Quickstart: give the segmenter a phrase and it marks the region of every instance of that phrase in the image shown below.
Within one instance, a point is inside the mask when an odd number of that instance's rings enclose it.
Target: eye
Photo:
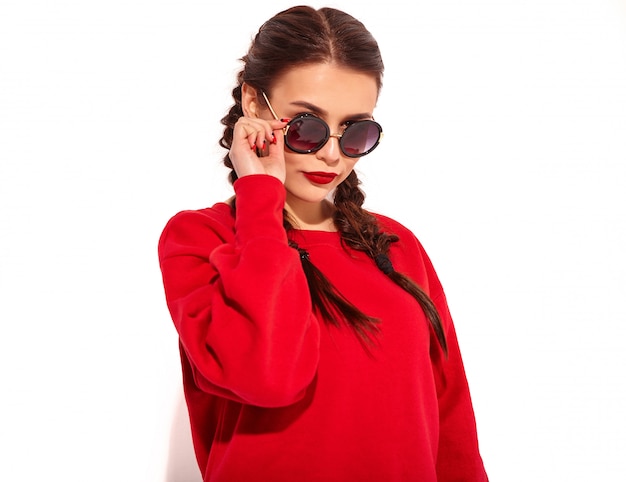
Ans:
[[[367,118],[359,118],[357,119],[351,119],[344,121],[341,125],[346,127],[344,128],[346,128],[353,124],[358,123],[364,121],[371,120],[373,119]]]
[[[361,120],[346,120],[340,125],[342,132],[346,132],[344,131],[349,128],[352,124],[353,125]]]

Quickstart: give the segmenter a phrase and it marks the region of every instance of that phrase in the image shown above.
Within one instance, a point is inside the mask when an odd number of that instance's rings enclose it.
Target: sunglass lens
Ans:
[[[286,140],[287,146],[295,152],[306,153],[312,152],[319,149],[325,143],[329,136],[329,131],[327,125],[321,120],[313,116],[305,116],[293,119],[290,123],[286,136]]]
[[[379,124],[374,121],[367,120],[365,121],[359,121],[352,124],[346,129],[341,139],[341,146],[344,154],[350,157],[360,157],[372,151],[378,144],[380,140],[382,129]]]

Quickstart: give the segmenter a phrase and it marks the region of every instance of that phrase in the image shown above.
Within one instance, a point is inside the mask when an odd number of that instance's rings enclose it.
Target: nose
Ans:
[[[338,134],[331,134],[328,140],[321,149],[316,152],[316,157],[330,165],[336,164],[340,160],[341,152],[339,141],[342,135]]]

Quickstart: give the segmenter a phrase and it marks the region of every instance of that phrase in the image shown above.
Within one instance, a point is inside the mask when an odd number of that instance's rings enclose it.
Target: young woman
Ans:
[[[180,212],[169,221],[160,239],[159,254],[168,306],[179,334],[184,386],[197,459],[205,481],[321,481],[432,482],[488,480],[479,454],[473,410],[455,333],[440,283],[423,248],[412,233],[394,220],[362,209],[364,198],[354,169],[358,159],[375,148],[383,135],[373,116],[384,68],[376,42],[360,22],[339,10],[296,7],[277,14],[260,28],[247,54],[233,94],[235,103],[222,121],[226,128],[220,144],[228,150],[225,160],[235,192],[233,199],[206,209]]]

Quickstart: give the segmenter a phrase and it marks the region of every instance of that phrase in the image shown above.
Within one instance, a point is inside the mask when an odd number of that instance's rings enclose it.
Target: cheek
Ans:
[[[301,154],[292,153],[285,150],[284,156],[286,168],[289,170],[295,170],[299,168],[302,164]]]

